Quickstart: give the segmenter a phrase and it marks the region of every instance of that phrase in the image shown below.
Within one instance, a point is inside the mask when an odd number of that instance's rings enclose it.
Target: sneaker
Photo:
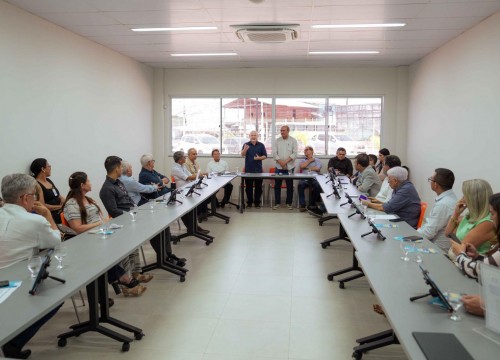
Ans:
[[[280,209],[281,207],[281,205],[279,204],[275,205],[271,208],[274,210]]]
[[[258,209],[262,208],[261,207],[261,205],[259,204],[255,204],[255,208]]]
[[[248,204],[247,203],[246,208],[252,208],[252,204]]]
[[[304,205],[300,205],[299,210],[301,212],[305,212],[306,210],[306,206]]]
[[[321,218],[323,215],[322,211],[316,207],[313,207],[315,208],[309,206],[307,209],[308,213],[316,217]]]
[[[287,204],[288,211],[289,210],[294,210],[293,206],[291,204]]]

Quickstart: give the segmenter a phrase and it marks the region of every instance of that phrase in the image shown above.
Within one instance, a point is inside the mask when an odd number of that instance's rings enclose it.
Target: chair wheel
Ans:
[[[179,261],[175,264],[180,267],[184,267],[186,264],[186,263],[182,261]]]
[[[130,349],[130,344],[128,342],[124,342],[126,343],[123,343],[122,347],[122,351],[124,352],[128,352]]]
[[[211,242],[209,241],[207,241],[205,242],[206,246],[209,246]]]
[[[139,332],[135,333],[134,332],[134,336],[135,340],[140,340],[144,337],[144,333],[140,332],[142,333],[137,333]]]
[[[185,276],[180,276],[180,282],[185,282]]]
[[[362,359],[363,353],[362,353],[358,351],[354,351],[352,355],[352,358],[357,359],[355,360],[359,360]]]
[[[321,246],[324,250],[325,249],[329,246],[326,244],[321,244]]]
[[[225,224],[229,224],[229,220],[227,220],[226,219]]]
[[[333,281],[333,275],[329,275],[326,277],[328,280],[329,281]]]
[[[67,344],[67,339],[65,338],[60,338],[58,341],[58,346],[61,347],[65,347]]]
[[[344,282],[340,282],[339,284],[339,288],[342,289],[346,288],[345,287]]]

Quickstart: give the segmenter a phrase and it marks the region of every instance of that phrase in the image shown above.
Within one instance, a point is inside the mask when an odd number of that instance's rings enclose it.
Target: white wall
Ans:
[[[434,196],[426,180],[436,167],[445,167],[454,171],[456,178],[455,191],[461,195],[461,184],[463,180],[474,178],[483,178],[490,182],[495,193],[500,191],[500,178],[496,156],[498,149],[498,137],[500,130],[500,14],[499,12],[437,50],[410,68],[409,91],[408,141],[407,152],[408,160],[417,189],[424,199],[431,202]]]
[[[45,157],[52,165],[53,174],[52,179],[64,194],[68,191],[67,180],[72,171],[86,171],[94,185],[90,196],[97,199],[99,190],[105,178],[104,159],[109,155],[117,155],[131,161],[137,173],[140,169],[139,159],[142,154],[153,150],[153,70],[102,46],[85,39],[24,11],[0,1],[0,123],[1,129],[0,152],[0,178],[9,173],[26,172],[32,160],[38,157]]]
[[[166,69],[156,72],[154,76],[161,76],[163,71],[163,81],[165,114],[164,118],[157,121],[165,121],[165,133],[155,133],[155,144],[164,149],[166,154],[171,154],[169,113],[170,98],[174,96],[195,96],[218,95],[240,96],[311,95],[384,95],[384,108],[381,145],[390,149],[394,153],[405,159],[406,146],[407,86],[408,71],[407,67],[393,68],[287,68],[241,69],[210,69],[192,70]],[[237,166],[241,168],[243,160],[237,157],[229,158],[225,157],[233,169]],[[172,161],[172,157],[163,159],[165,166],[169,172]],[[203,168],[209,159],[201,158],[200,162]],[[264,167],[270,167],[273,163],[268,158]]]

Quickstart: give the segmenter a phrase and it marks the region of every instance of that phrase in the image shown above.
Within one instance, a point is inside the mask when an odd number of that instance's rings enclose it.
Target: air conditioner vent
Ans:
[[[251,24],[247,25],[230,25],[236,29],[236,33],[237,37],[244,42],[269,43],[293,41],[298,38],[298,33],[297,29],[299,25],[297,24]]]

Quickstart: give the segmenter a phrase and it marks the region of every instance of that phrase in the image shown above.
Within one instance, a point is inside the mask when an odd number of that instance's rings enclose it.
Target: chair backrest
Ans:
[[[417,229],[420,228],[423,222],[424,217],[427,207],[427,202],[421,202],[421,211],[417,226]]]
[[[69,227],[69,224],[67,220],[65,218],[63,210],[60,214],[61,222],[64,225]]]

